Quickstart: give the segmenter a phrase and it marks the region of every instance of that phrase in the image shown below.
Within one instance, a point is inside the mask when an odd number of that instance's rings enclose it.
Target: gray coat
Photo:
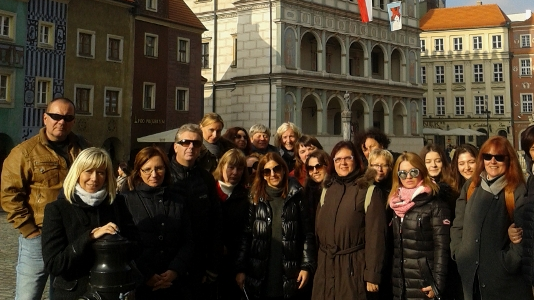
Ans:
[[[466,182],[456,203],[456,214],[450,234],[451,238],[451,250],[452,258],[457,262],[458,270],[462,280],[465,300],[473,300],[473,289],[475,282],[475,276],[478,276],[478,283],[481,296],[483,300],[522,300],[533,299],[532,291],[521,275],[521,246],[510,243],[507,231],[512,222],[506,209],[504,188],[507,184],[503,176],[489,186],[484,179],[487,175],[483,172],[480,186],[476,187],[468,201],[466,199],[467,192],[471,179]],[[519,185],[514,192],[515,206],[514,215],[518,215],[518,211],[522,209],[526,190],[524,185]],[[522,224],[516,224],[519,228]]]

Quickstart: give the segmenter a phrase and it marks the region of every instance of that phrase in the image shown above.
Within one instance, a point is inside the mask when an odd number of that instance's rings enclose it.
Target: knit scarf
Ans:
[[[219,198],[222,202],[226,201],[229,198],[233,191],[236,185],[229,184],[225,183],[222,181],[218,181],[217,184],[217,193],[219,197]]]
[[[402,218],[405,216],[406,212],[410,210],[415,204],[413,200],[417,195],[425,193],[430,193],[431,191],[430,187],[424,186],[422,185],[423,181],[421,180],[416,187],[410,189],[402,187],[399,188],[397,193],[391,198],[390,203],[390,207],[395,211],[396,215]]]
[[[82,201],[86,204],[93,207],[97,206],[105,200],[108,195],[108,194],[107,190],[105,186],[100,190],[94,193],[90,193],[86,191],[81,187],[79,183],[77,183],[75,189],[75,194],[79,196]]]

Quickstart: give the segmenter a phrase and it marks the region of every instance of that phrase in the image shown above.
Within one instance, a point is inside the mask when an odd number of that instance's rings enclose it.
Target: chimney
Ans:
[[[477,3],[477,5],[482,5],[482,1],[480,0],[478,0]]]

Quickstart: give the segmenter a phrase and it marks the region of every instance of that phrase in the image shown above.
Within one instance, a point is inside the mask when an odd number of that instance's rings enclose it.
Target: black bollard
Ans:
[[[133,299],[133,292],[135,288],[135,282],[132,270],[129,264],[128,251],[131,243],[129,241],[118,234],[113,235],[106,235],[94,242],[93,247],[96,255],[95,262],[90,272],[90,279],[88,291],[80,300],[122,300]]]

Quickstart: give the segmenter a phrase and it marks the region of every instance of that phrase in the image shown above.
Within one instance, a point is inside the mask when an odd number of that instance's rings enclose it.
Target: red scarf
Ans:
[[[418,195],[424,193],[431,193],[431,188],[427,186],[422,186],[423,181],[421,180],[416,187],[410,189],[402,187],[399,188],[396,194],[390,200],[390,206],[399,217],[403,218],[405,215],[415,204],[412,200]]]

